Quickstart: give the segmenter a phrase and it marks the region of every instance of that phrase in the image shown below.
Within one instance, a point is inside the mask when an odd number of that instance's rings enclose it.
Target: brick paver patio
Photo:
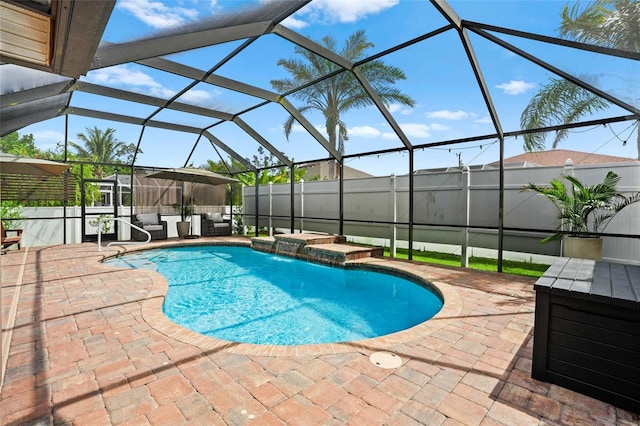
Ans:
[[[530,379],[534,298],[533,279],[457,268],[446,268],[386,259],[364,260],[383,268],[392,267],[411,271],[437,285],[445,296],[445,307],[435,318],[412,329],[381,338],[348,344],[278,347],[235,344],[196,335],[169,322],[160,311],[167,282],[151,271],[115,269],[98,263],[102,256],[124,250],[116,246],[109,252],[98,253],[94,243],[14,250],[1,257],[3,341],[11,337],[10,346],[2,346],[9,357],[1,393],[0,410],[3,425],[46,424],[101,425],[224,425],[344,425],[638,425],[638,415],[554,385]],[[401,367],[385,369],[371,363],[369,356],[376,351],[388,351],[402,358]],[[244,239],[226,238],[244,244]],[[8,328],[13,316],[16,324]]]

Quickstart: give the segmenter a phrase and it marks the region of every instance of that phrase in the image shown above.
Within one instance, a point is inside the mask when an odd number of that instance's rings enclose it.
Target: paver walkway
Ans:
[[[378,265],[410,270],[440,287],[446,299],[444,310],[434,319],[409,331],[348,345],[320,345],[285,349],[233,344],[200,338],[175,326],[154,310],[161,305],[166,282],[161,276],[151,271],[114,269],[98,262],[105,253],[97,253],[95,243],[14,250],[1,257],[3,329],[12,318],[13,297],[18,295],[14,326],[3,330],[3,338],[11,335],[6,374],[0,397],[2,425],[46,424],[101,425],[224,425],[344,425],[636,425],[637,415],[557,386],[530,379],[534,298],[532,278],[387,260],[366,260]],[[394,353],[402,359],[401,367],[385,369],[371,363],[370,354],[382,350]]]

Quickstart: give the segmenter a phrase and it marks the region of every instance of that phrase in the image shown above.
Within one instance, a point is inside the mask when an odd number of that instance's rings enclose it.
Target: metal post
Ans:
[[[390,231],[390,257],[396,257],[397,224],[396,226],[397,218],[397,194],[396,177],[394,173],[390,177],[390,182],[391,202],[392,204],[391,209],[391,213],[392,223]]]
[[[468,265],[469,254],[468,249],[469,237],[470,215],[470,169],[466,164],[462,169],[462,218],[464,222],[464,227],[462,231],[461,252],[461,267],[467,267]]]
[[[230,192],[229,190],[230,198],[230,218],[231,234],[233,234],[234,228],[234,223],[233,204],[233,200],[234,190],[233,192],[234,184],[232,183],[229,184]],[[226,211],[226,206],[225,209]],[[202,220],[201,223],[202,225]]]
[[[63,208],[63,244],[66,244],[67,240],[67,191],[69,190],[68,185],[68,181],[70,174],[69,170],[64,173],[64,185]],[[67,162],[67,151],[68,129],[68,115],[65,115],[65,133],[64,156],[64,161]]]
[[[339,191],[339,235],[344,235],[344,223],[343,219],[344,213],[344,165],[342,161],[340,162]]]
[[[268,182],[269,188],[269,229],[268,234],[269,236],[273,236],[273,225],[272,221],[273,209],[273,182]]]
[[[291,165],[290,178],[290,233],[294,234],[295,228],[295,168],[294,170],[295,165]]]
[[[246,196],[246,187],[244,183],[243,183],[241,187],[241,199],[243,208],[242,211],[242,219],[243,217],[242,226],[242,235],[245,236],[247,235],[247,221],[248,213],[245,207],[247,203],[245,201],[247,197]]]
[[[113,189],[112,199],[112,203],[114,206],[114,217],[117,218],[119,217],[120,208],[121,204],[121,200],[119,199],[119,195],[120,191],[118,190],[119,182],[118,178],[118,174],[116,171],[115,176],[115,181]],[[120,239],[119,231],[120,229],[118,222],[118,220],[114,220],[114,232],[116,236],[116,240]]]
[[[408,149],[409,159],[409,215],[408,220],[409,224],[408,233],[408,259],[412,261],[413,241],[413,234],[414,212],[414,152],[412,148]]]
[[[130,203],[131,204],[130,209],[130,216],[129,218],[130,222],[133,222],[134,215],[135,201],[135,190],[134,192],[135,183],[134,179],[135,173],[134,174],[135,169],[133,165],[132,165],[130,169],[130,194],[131,198]]]
[[[260,171],[256,170],[255,175],[255,186],[254,190],[255,204],[255,236],[258,237],[259,235],[259,180],[259,172]]]
[[[497,271],[502,273],[503,253],[504,225],[504,184],[505,186],[504,177],[504,137],[500,136],[499,143],[500,141],[500,156],[499,179],[499,215],[498,224],[499,222],[498,231],[498,250]]]
[[[564,175],[574,177],[574,164],[572,159],[568,158],[565,162],[563,172]],[[561,238],[560,241],[560,256],[564,256],[564,244],[565,238]],[[568,226],[566,224],[562,224],[561,230],[566,232]],[[640,136],[640,131],[639,134]]]
[[[300,184],[300,208],[301,212],[300,213],[300,233],[303,233],[304,229],[304,211],[305,213],[304,206],[304,179],[301,179]]]

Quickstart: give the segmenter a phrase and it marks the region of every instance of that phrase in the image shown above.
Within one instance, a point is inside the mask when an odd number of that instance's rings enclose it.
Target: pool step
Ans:
[[[367,257],[383,257],[383,252],[382,248],[347,244],[345,236],[338,236],[323,234],[315,234],[303,233],[301,234],[283,234],[270,237],[256,237],[252,238],[252,248],[259,251],[290,256],[330,264],[343,264],[348,261],[355,260]]]

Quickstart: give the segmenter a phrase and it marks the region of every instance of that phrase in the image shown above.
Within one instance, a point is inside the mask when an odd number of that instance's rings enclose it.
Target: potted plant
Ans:
[[[521,190],[530,190],[546,196],[559,210],[558,218],[559,222],[556,233],[542,240],[543,243],[554,240],[563,239],[563,255],[567,257],[574,257],[590,259],[602,259],[602,238],[598,234],[602,233],[613,217],[626,207],[640,200],[640,192],[635,193],[628,197],[617,191],[617,185],[620,180],[620,176],[609,170],[602,183],[592,186],[588,186],[572,176],[563,175],[562,178],[570,183],[567,187],[559,178],[555,178],[550,181],[548,186],[540,186],[530,183]]]
[[[181,221],[177,222],[177,227],[178,237],[183,238],[190,234],[190,222],[185,219],[190,219],[194,211],[193,204],[187,199],[183,199],[181,203],[173,204],[173,208],[179,213],[181,217]]]

